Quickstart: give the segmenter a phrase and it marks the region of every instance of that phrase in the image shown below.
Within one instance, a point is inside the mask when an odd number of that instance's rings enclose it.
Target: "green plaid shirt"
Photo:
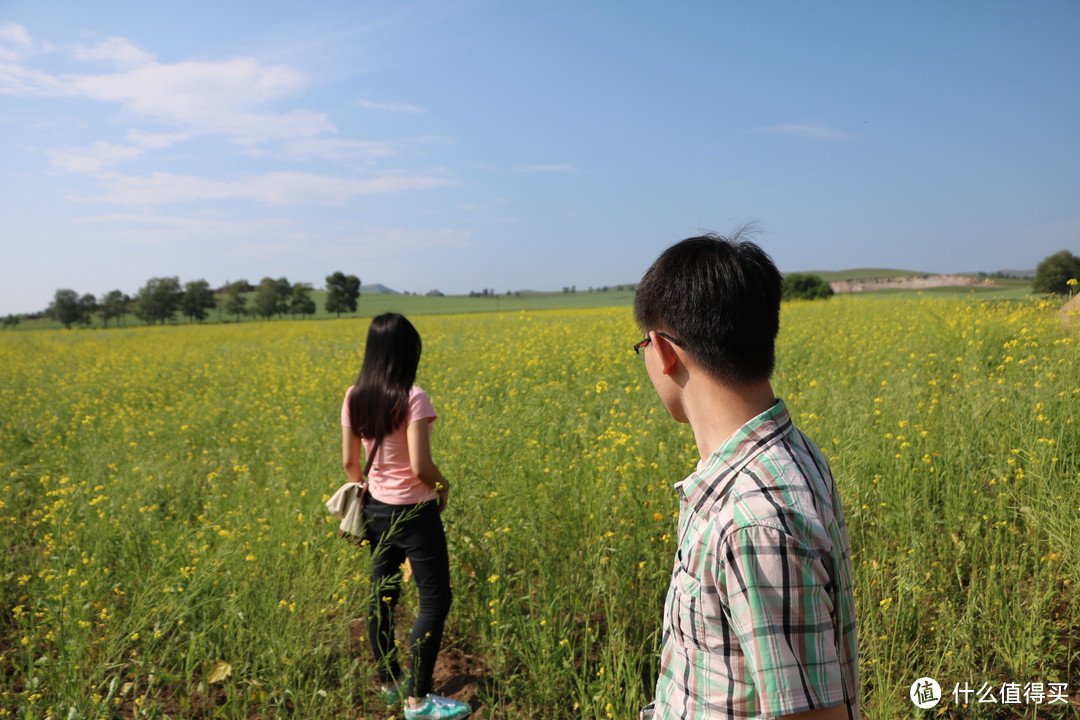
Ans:
[[[856,622],[848,535],[844,516],[829,467],[819,449],[795,427],[780,399],[770,409],[748,422],[690,476],[676,486],[680,495],[679,543],[665,606],[660,672],[654,701],[641,715],[661,720],[701,718],[766,718],[846,703],[849,718],[859,718]]]

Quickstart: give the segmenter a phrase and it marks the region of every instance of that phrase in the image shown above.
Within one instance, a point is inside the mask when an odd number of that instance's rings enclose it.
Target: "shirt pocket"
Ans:
[[[667,612],[673,640],[680,646],[704,650],[706,639],[705,619],[702,610],[701,581],[678,564],[670,588]]]

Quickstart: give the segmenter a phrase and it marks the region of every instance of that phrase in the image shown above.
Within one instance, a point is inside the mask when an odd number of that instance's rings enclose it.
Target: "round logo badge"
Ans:
[[[941,698],[941,689],[939,685],[933,678],[927,677],[922,677],[915,681],[910,688],[909,695],[913,704],[920,708],[925,709],[932,708],[940,702]]]

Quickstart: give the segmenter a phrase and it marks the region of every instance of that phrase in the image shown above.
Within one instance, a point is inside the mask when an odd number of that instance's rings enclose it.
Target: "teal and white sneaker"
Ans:
[[[406,704],[404,708],[404,715],[407,720],[459,720],[468,716],[471,712],[471,707],[466,703],[432,694],[428,694],[421,705],[415,709],[411,708]]]
[[[381,686],[380,694],[385,702],[387,710],[396,710],[402,708],[403,700],[407,694],[407,688],[404,679],[399,679],[398,682],[390,686],[385,685]]]

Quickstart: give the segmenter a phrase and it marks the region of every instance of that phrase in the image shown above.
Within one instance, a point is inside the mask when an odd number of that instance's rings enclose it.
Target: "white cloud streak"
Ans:
[[[140,49],[124,38],[111,38],[89,48],[76,47],[72,51],[72,56],[78,60],[102,62],[123,67],[134,67],[150,65],[154,60],[154,56]]]
[[[45,49],[36,44],[25,27],[12,22],[0,22],[0,61],[13,62],[21,62],[29,55]]]
[[[270,205],[343,205],[355,197],[412,190],[430,189],[456,183],[453,179],[434,173],[390,173],[368,178],[347,178],[286,171],[228,181],[158,172],[147,175],[107,175],[100,178],[111,187],[98,196],[70,199],[110,202],[127,205],[152,205],[213,200],[246,199]]]
[[[340,162],[354,162],[369,163],[376,160],[397,155],[397,148],[391,143],[330,138],[312,138],[286,142],[281,146],[280,150],[271,154],[276,157],[297,161],[304,161],[318,159]]]
[[[101,173],[107,166],[137,157],[144,152],[142,148],[124,145],[119,145],[100,141],[88,148],[79,148],[49,151],[50,162],[54,168],[65,171],[93,175]]]
[[[140,244],[156,244],[177,242],[204,242],[211,237],[214,242],[257,237],[273,237],[294,240],[308,239],[310,235],[297,230],[293,221],[287,219],[267,218],[250,221],[240,221],[207,217],[184,217],[149,214],[114,214],[83,217],[78,222],[82,224],[115,226],[129,229],[121,231],[121,235],[128,241]]]
[[[413,114],[427,112],[422,108],[414,105],[393,103],[378,103],[364,99],[358,99],[357,104],[367,109]]]
[[[101,193],[67,198],[135,206],[241,199],[269,205],[342,205],[359,196],[436,188],[456,182],[440,170],[371,170],[378,162],[398,154],[393,143],[325,137],[338,131],[326,114],[305,109],[271,112],[266,108],[304,93],[309,81],[302,72],[284,65],[267,65],[249,57],[218,61],[190,60],[164,64],[125,38],[114,37],[93,45],[66,49],[68,57],[82,63],[106,66],[103,73],[51,73],[38,70],[30,63],[34,55],[53,48],[35,41],[24,27],[8,22],[0,25],[0,94],[27,96],[89,99],[119,105],[127,115],[160,127],[130,127],[123,143],[99,141],[85,147],[63,147],[45,151],[53,169],[90,176],[100,182]],[[340,176],[287,170],[219,179],[158,170],[149,172],[115,172],[114,166],[137,159],[150,159],[151,152],[202,136],[217,136],[241,147],[246,155],[291,162],[326,161],[363,168],[362,176]],[[364,100],[361,106],[400,112],[422,112],[415,106],[377,104]]]
[[[280,65],[266,66],[251,58],[237,58],[220,61],[185,61],[163,64],[124,38],[111,38],[92,47],[70,49],[70,56],[78,61],[103,63],[118,69],[107,73],[53,75],[26,65],[25,60],[39,48],[24,27],[9,23],[0,27],[0,94],[75,97],[118,103],[131,113],[177,129],[185,133],[221,135],[236,143],[247,144],[312,137],[337,130],[325,114],[306,110],[277,113],[259,111],[260,106],[300,94],[308,84],[305,75],[295,69]]]
[[[467,247],[471,232],[451,229],[427,230],[415,230],[381,227],[365,227],[354,237],[342,242],[333,243],[337,251],[330,254],[341,257],[359,257],[367,260],[391,258],[410,254],[422,250],[445,249],[459,249]]]

